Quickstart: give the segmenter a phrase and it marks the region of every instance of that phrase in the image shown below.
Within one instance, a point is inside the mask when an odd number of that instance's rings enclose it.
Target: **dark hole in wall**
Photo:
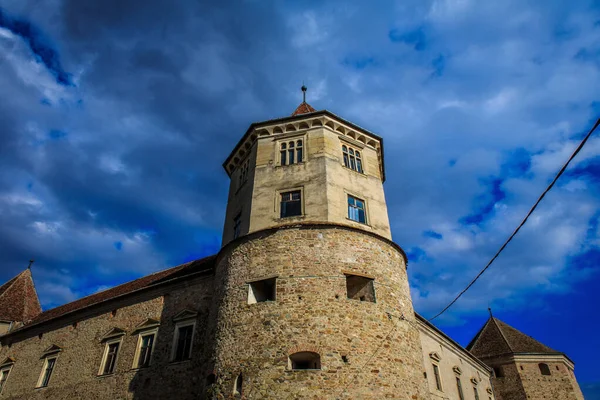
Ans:
[[[352,275],[346,275],[347,298],[351,299],[363,301],[375,302],[374,280],[370,278],[360,276]]]

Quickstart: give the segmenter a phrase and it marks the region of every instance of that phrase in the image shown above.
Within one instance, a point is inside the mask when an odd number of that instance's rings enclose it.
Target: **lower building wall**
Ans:
[[[462,400],[459,394],[457,377],[460,381],[464,400],[475,400],[474,387],[478,390],[479,400],[494,400],[490,379],[491,373],[485,366],[477,362],[463,349],[427,325],[419,321],[421,344],[423,352],[423,366],[432,399]],[[440,389],[438,389],[433,365],[436,365],[439,376]]]
[[[160,398],[194,399],[203,398],[202,392],[207,369],[205,351],[203,347],[208,306],[212,287],[204,280],[186,287],[174,288],[164,293],[143,296],[128,304],[112,303],[115,314],[110,308],[97,315],[71,321],[66,325],[43,331],[29,331],[27,335],[11,338],[12,343],[3,346],[0,350],[0,363],[8,357],[15,360],[1,394],[1,399],[137,399]],[[185,310],[192,310],[198,313],[190,360],[178,363],[170,363],[175,325],[173,317]],[[149,318],[160,320],[150,367],[135,370],[133,363],[138,343],[138,335],[134,332],[137,326]],[[114,327],[124,331],[114,373],[107,376],[98,376],[105,347],[101,340],[104,335]],[[48,387],[36,388],[44,364],[43,351],[54,345],[61,347]]]

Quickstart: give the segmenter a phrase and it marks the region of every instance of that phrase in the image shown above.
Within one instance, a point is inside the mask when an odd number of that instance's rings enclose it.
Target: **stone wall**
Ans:
[[[422,369],[422,352],[407,280],[405,260],[399,249],[386,240],[350,228],[334,227],[300,227],[296,226],[256,233],[231,244],[223,250],[217,262],[215,287],[217,292],[215,302],[218,315],[214,359],[218,380],[212,390],[225,396],[232,396],[236,376],[243,375],[243,396],[248,399],[430,399]],[[346,273],[374,277],[376,303],[348,299],[346,295]],[[276,301],[248,304],[248,283],[254,280],[276,277]],[[291,370],[288,358],[291,354],[303,351],[318,352],[321,358],[321,370]]]
[[[137,399],[160,398],[194,399],[201,398],[205,377],[208,371],[206,350],[203,346],[206,340],[206,323],[212,287],[212,276],[203,280],[196,279],[180,286],[156,290],[117,301],[110,301],[90,315],[90,310],[84,310],[88,315],[74,315],[57,323],[46,323],[41,329],[33,329],[11,338],[11,343],[0,347],[0,363],[8,357],[16,359],[2,393],[2,399]],[[179,363],[170,363],[170,358],[174,329],[173,317],[185,309],[194,310],[198,313],[191,360]],[[136,326],[149,318],[160,320],[151,366],[143,369],[134,369],[133,363],[138,337],[134,332]],[[104,348],[101,338],[112,328],[123,329],[126,333],[123,337],[114,375],[98,376]],[[45,388],[36,388],[44,362],[42,355],[52,344],[61,347],[49,385]]]

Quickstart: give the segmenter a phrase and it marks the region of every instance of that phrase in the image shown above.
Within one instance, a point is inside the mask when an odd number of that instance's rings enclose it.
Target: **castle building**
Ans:
[[[317,111],[304,101],[291,116],[252,124],[223,164],[231,180],[221,249],[217,254],[156,273],[41,313],[29,268],[0,288],[0,399],[413,399],[493,400],[551,398],[560,389],[561,399],[583,399],[573,373],[573,363],[564,355],[542,345],[492,317],[466,350],[414,311],[409,291],[406,254],[392,239],[383,187],[385,176],[383,138],[328,111]]]

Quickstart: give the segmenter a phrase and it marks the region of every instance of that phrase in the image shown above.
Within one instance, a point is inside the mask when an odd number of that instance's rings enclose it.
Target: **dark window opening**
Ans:
[[[347,356],[346,355],[342,355],[341,357],[343,362],[346,363],[350,362],[349,361]]]
[[[501,378],[504,377],[504,373],[502,367],[494,367],[493,369],[495,377],[497,378]]]
[[[3,369],[5,370],[0,371],[0,395],[1,393],[3,388],[8,378],[9,372],[10,374],[10,369]]]
[[[252,304],[260,302],[272,301],[276,301],[276,278],[267,279],[253,282],[249,283],[248,304]]]
[[[520,370],[524,370],[523,366],[520,366]]]
[[[477,387],[473,386],[475,387],[473,387],[475,400],[479,400],[479,396],[478,392]]]
[[[365,204],[364,200],[348,195],[348,218],[354,221],[361,223],[366,223],[366,217]]]
[[[44,373],[43,378],[41,382],[40,387],[47,387],[51,378],[56,361],[56,358],[50,358],[52,359],[47,359],[46,363],[46,367]]]
[[[234,218],[233,233],[233,238],[235,239],[239,237],[241,232],[241,213]]]
[[[437,390],[442,391],[441,376],[440,378],[439,370],[438,366],[436,364],[432,364],[435,377],[436,386]]]
[[[544,363],[539,363],[541,364],[538,364],[540,371],[542,375],[551,375],[551,373],[548,365]]]
[[[456,377],[457,390],[458,392],[459,398],[460,400],[464,400],[464,395],[460,378],[458,377]]]
[[[212,373],[207,376],[206,381],[207,385],[211,385],[216,383],[216,375],[213,373]]]
[[[178,328],[175,356],[173,361],[183,361],[189,359],[191,350],[193,332],[194,326],[192,325],[188,325],[186,326],[182,326]]]
[[[120,342],[108,344],[108,348],[104,367],[103,372],[104,375],[111,374],[113,373],[115,369],[117,356],[119,348]]]
[[[241,373],[236,377],[236,379],[234,385],[234,395],[238,395],[241,396],[242,394],[243,381],[243,377]]]
[[[294,141],[285,142],[280,144],[280,157],[281,165],[289,165],[297,163],[301,163],[303,160],[303,140],[298,140]]]
[[[289,356],[292,370],[316,370],[321,369],[320,355],[318,353],[310,352],[299,352]]]
[[[289,217],[298,216],[302,215],[301,198],[301,192],[302,191],[298,190],[282,193],[281,192],[280,207],[280,217],[283,218]]]
[[[360,300],[361,301],[375,302],[374,279],[353,275],[346,275],[346,279],[347,295],[348,299]]]
[[[557,367],[556,365],[556,370],[559,371],[560,370],[558,365]]]
[[[141,340],[141,344],[140,353],[138,361],[138,368],[148,367],[150,364],[150,360],[155,337],[154,333],[149,335],[142,336]]]

